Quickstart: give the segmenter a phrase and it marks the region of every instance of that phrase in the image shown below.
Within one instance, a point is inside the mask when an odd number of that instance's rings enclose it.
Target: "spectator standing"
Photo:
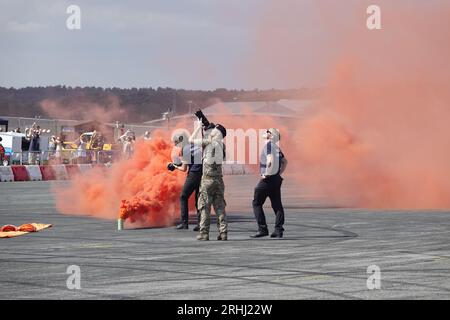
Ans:
[[[81,136],[80,134],[77,154],[77,163],[82,164],[86,163],[87,151],[86,153],[87,145],[87,144],[85,136],[82,134]]]
[[[1,143],[2,139],[0,136],[0,165],[1,165],[5,164],[3,162],[6,156],[5,154],[5,150],[2,144]]]
[[[133,141],[134,139],[135,141],[135,134],[132,130],[128,129],[125,133],[120,136],[119,139],[122,143],[126,142],[128,137],[131,137]]]
[[[28,128],[25,133],[28,140],[30,140],[29,153],[29,163],[31,164],[35,164],[36,162],[36,156],[40,151],[40,140],[41,128],[35,123],[34,122],[32,126],[29,130]]]
[[[127,137],[123,145],[123,153],[126,160],[127,158],[127,160],[131,158],[134,152],[134,141],[132,137],[130,136],[128,137]]]
[[[56,152],[56,138],[55,136],[51,136],[50,140],[49,141],[49,145],[48,147],[49,153],[50,151],[53,157],[55,150]]]
[[[57,136],[55,140],[55,161],[59,164],[61,163],[61,159],[62,153],[63,145],[61,137]]]
[[[143,139],[144,137],[144,141],[150,141],[151,139],[151,135],[149,131],[146,131],[144,134]]]

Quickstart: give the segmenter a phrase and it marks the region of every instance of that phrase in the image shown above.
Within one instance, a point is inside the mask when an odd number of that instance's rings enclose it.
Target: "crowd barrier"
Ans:
[[[56,180],[56,176],[54,171],[52,167],[53,166],[49,166],[44,165],[40,166],[40,168],[41,173],[43,181]]]
[[[19,152],[14,152],[7,154],[6,160],[8,165],[43,165],[66,164],[64,165],[73,164],[102,164],[111,163],[119,159],[121,159],[122,153],[116,150],[108,151],[101,150],[95,151],[89,150],[85,151],[71,150],[64,150],[58,151],[43,151],[31,152],[27,151]]]
[[[14,181],[14,175],[12,170],[10,166],[0,166],[0,182],[10,182]]]
[[[226,164],[225,163],[222,167],[222,171],[224,175],[232,175],[232,165]]]
[[[73,179],[76,175],[88,173],[92,168],[100,168],[104,170],[108,170],[108,166],[103,164],[63,164],[59,165],[22,165],[0,166],[0,182],[27,181],[33,181],[66,180]],[[253,170],[249,170],[245,165],[237,164],[223,164],[223,175],[239,175],[254,174]]]
[[[96,164],[95,166],[88,164],[70,164],[68,165],[22,165],[0,166],[0,182],[29,181],[34,181],[65,180],[71,179],[80,174],[84,174],[94,167],[106,168],[106,166],[101,164]]]
[[[31,181],[40,181],[43,179],[41,171],[39,166],[37,165],[28,165],[30,166],[25,166],[28,173],[28,175]]]
[[[92,165],[90,164],[80,164],[78,165],[80,173],[83,174],[87,173],[91,168],[92,170]]]
[[[52,166],[51,166],[54,171],[55,175],[55,179],[58,180],[67,180],[68,178],[67,170],[66,169],[66,165],[54,165]]]
[[[258,173],[258,171],[254,165],[248,165],[233,163],[227,163],[222,165],[224,175],[253,175]]]
[[[70,179],[74,178],[75,176],[80,174],[81,172],[80,168],[79,170],[79,165],[76,165],[72,164],[70,165],[66,165],[65,168],[67,173],[67,177]]]
[[[15,166],[11,166],[14,176],[14,181],[30,181],[30,178],[27,171],[26,167],[22,165],[13,165]]]

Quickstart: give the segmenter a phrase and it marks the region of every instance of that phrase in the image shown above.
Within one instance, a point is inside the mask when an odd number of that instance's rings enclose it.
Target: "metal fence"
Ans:
[[[78,135],[82,132],[75,132],[75,126],[78,124],[83,123],[83,121],[73,120],[55,119],[33,118],[0,116],[3,119],[8,120],[8,131],[12,131],[17,128],[21,128],[22,133],[24,132],[26,127],[31,127],[34,122],[43,128],[51,130],[51,135],[57,136],[64,133],[63,129],[70,129],[74,134]],[[119,125],[124,125],[124,130],[131,130],[135,133],[136,137],[142,137],[147,130],[151,132],[156,129],[167,129],[167,125],[156,125],[116,123],[105,123],[109,126],[114,127],[114,139],[117,139],[120,134],[119,129]]]
[[[30,152],[26,151],[20,152],[15,152],[5,157],[0,165],[36,165],[59,164],[92,164],[99,163],[101,164],[112,163],[123,158],[124,156],[121,151],[87,150],[63,150],[59,151],[46,151]]]

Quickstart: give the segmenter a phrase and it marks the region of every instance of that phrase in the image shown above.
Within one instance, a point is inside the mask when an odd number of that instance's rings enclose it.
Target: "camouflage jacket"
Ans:
[[[222,170],[222,164],[225,160],[225,144],[221,141],[211,141],[204,139],[202,144],[203,146],[203,176],[216,177],[223,175]]]

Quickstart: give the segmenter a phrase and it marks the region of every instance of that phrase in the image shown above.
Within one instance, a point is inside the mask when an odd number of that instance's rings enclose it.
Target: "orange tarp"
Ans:
[[[0,238],[9,238],[23,235],[31,232],[17,231],[10,231],[8,232],[0,232]],[[32,223],[31,224],[36,228],[36,232],[53,226],[50,224]]]

